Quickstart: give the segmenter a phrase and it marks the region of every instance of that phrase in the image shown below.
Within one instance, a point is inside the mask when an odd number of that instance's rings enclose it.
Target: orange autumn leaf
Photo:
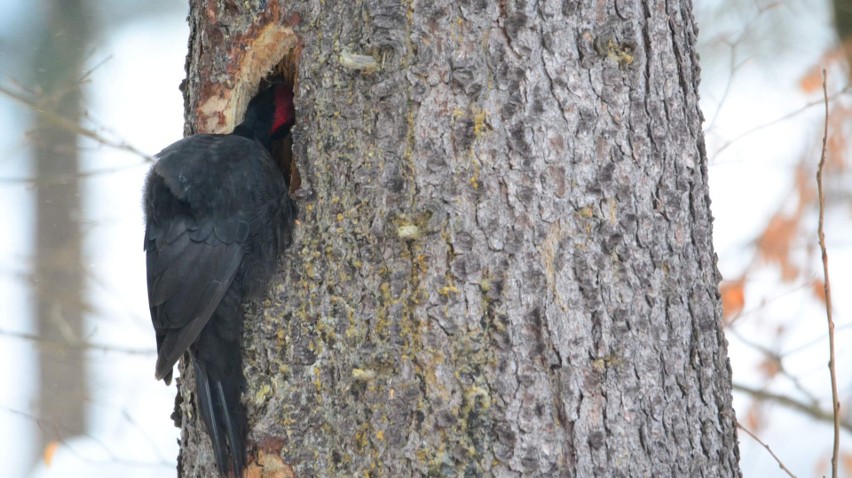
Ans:
[[[824,53],[821,58],[817,61],[815,65],[808,69],[804,76],[800,78],[799,85],[802,91],[806,93],[814,93],[822,88],[823,79],[822,74],[823,69],[831,68],[832,65],[845,60],[845,49],[841,44]]]
[[[46,466],[50,466],[57,450],[59,446],[59,442],[55,441],[50,441],[45,447],[43,453],[42,458]]]
[[[827,454],[823,454],[815,463],[814,470],[814,476],[826,476],[829,472],[829,468],[831,456]]]
[[[769,356],[762,360],[758,366],[759,371],[765,376],[763,377],[770,379],[775,377],[782,369],[780,361],[777,357]]]
[[[824,304],[826,303],[825,284],[821,279],[816,279],[812,281],[811,287],[813,295]]]
[[[834,134],[830,134],[827,139],[827,152],[828,158],[827,162],[831,167],[839,163],[842,164],[842,161],[832,160],[833,158],[842,157],[847,149],[847,141],[845,135],[836,133]]]
[[[829,121],[829,128],[830,133],[828,138],[826,162],[826,171],[838,172],[838,173],[846,171],[847,141],[848,130],[846,127],[850,118],[850,109],[843,105],[838,104],[833,106]]]
[[[747,410],[745,418],[746,427],[753,433],[757,434],[763,427],[764,419],[763,420],[762,406],[758,403],[753,403]]]
[[[800,79],[799,84],[801,90],[805,93],[813,93],[822,89],[822,70],[819,68],[812,68]]]
[[[799,269],[790,260],[789,253],[798,228],[800,217],[799,213],[792,217],[785,217],[777,213],[770,221],[757,242],[757,247],[763,259],[771,263],[776,263],[780,267],[782,280],[789,282],[798,277]]]
[[[722,300],[723,316],[726,322],[741,312],[744,306],[744,279],[737,279],[739,280],[723,283],[720,287],[720,291]]]
[[[799,197],[796,215],[795,216],[798,220],[807,205],[816,199],[816,185],[814,179],[813,171],[807,167],[805,163],[801,163],[796,167],[795,174],[795,187]]]

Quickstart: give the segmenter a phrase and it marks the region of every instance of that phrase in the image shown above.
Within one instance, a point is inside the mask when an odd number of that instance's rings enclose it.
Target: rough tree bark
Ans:
[[[262,78],[279,62],[295,67],[298,78],[294,155],[301,175],[300,225],[269,296],[247,311],[245,342],[252,473],[280,476],[739,476],[737,440],[725,340],[720,327],[719,280],[712,243],[705,154],[697,92],[699,74],[690,1],[411,1],[369,0],[355,2],[190,0],[191,35],[185,89],[188,132],[229,131]],[[208,476],[216,466],[192,400],[183,400],[181,471],[186,476]],[[183,381],[181,395],[191,394],[191,381]]]

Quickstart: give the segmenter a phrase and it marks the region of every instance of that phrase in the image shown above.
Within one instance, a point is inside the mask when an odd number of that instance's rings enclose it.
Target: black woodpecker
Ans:
[[[287,85],[276,84],[258,94],[250,103],[243,122],[228,135],[200,134],[187,137],[169,146],[156,155],[158,160],[148,173],[144,190],[144,205],[146,224],[144,247],[147,257],[147,283],[150,312],[156,336],[158,354],[155,376],[169,384],[177,359],[189,350],[194,369],[198,407],[211,439],[220,473],[226,476],[229,453],[234,476],[240,477],[245,466],[246,413],[239,397],[244,386],[241,346],[243,301],[264,292],[275,269],[279,255],[289,243],[296,213],[296,206],[289,196],[287,180],[271,156],[270,149],[273,141],[287,136],[294,123],[293,89]]]

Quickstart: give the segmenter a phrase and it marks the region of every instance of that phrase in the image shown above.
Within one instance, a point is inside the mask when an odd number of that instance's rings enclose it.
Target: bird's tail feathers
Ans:
[[[199,408],[211,439],[218,468],[221,475],[225,476],[227,472],[228,456],[230,452],[233,475],[238,478],[244,468],[244,442],[242,426],[243,421],[239,401],[239,389],[230,390],[229,383],[214,379],[210,375],[204,362],[195,358],[193,359]]]

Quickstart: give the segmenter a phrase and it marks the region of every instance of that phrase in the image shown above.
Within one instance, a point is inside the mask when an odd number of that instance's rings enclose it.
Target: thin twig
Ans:
[[[747,339],[744,335],[739,333],[736,329],[730,328],[728,332],[746,345],[764,355],[765,359],[771,361],[777,365],[777,370],[772,374],[782,376],[791,382],[798,392],[807,397],[811,403],[816,404],[818,400],[801,382],[798,377],[788,371],[784,364],[784,356],[760,344]]]
[[[734,383],[732,385],[733,390],[747,394],[757,400],[767,401],[772,402],[802,413],[818,420],[830,423],[834,421],[834,416],[832,412],[814,405],[803,402],[789,396],[750,387],[742,384]],[[840,421],[840,428],[852,434],[852,422]]]
[[[823,88],[825,108],[825,126],[822,146],[822,150],[816,177],[818,189],[819,209],[818,236],[822,257],[824,280],[825,306],[827,318],[829,339],[829,365],[832,393],[832,405],[834,428],[834,435],[832,461],[832,477],[836,478],[838,474],[839,444],[840,436],[840,418],[839,411],[840,405],[838,393],[835,362],[835,344],[834,323],[832,315],[828,258],[824,232],[824,219],[825,201],[823,187],[823,174],[827,145],[827,134],[829,119],[829,112],[826,73],[823,68]]]
[[[762,441],[753,433],[746,428],[738,422],[737,423],[738,428],[744,431],[750,436],[757,442],[765,448],[776,461],[781,469],[785,472],[792,478],[795,478],[795,476],[783,463],[775,454],[767,444]]]
[[[82,179],[93,178],[102,175],[113,174],[143,167],[148,167],[148,162],[147,161],[123,166],[119,166],[93,170],[62,174],[50,176],[0,178],[0,184],[18,185],[22,184],[36,186],[49,186],[55,184],[62,184]]]
[[[826,336],[821,335],[805,343],[785,351],[780,354],[784,357],[787,357],[791,355],[799,353],[803,351],[812,346],[820,344],[825,341]],[[835,326],[835,333],[843,330],[852,329],[852,323],[847,323],[840,326]],[[833,244],[838,245],[835,241]]]
[[[157,351],[152,348],[135,348],[103,344],[92,343],[80,341],[49,341],[37,335],[28,333],[11,331],[0,329],[0,336],[12,337],[18,339],[27,340],[43,346],[61,349],[73,349],[90,350],[102,352],[117,353],[132,355],[155,355]]]
[[[169,461],[163,458],[158,462],[126,459],[116,454],[108,444],[94,435],[89,433],[83,433],[71,438],[80,437],[85,437],[92,443],[98,446],[108,455],[108,459],[97,459],[86,456],[92,452],[85,453],[75,448],[75,440],[70,440],[63,437],[63,433],[69,431],[68,428],[51,420],[44,419],[27,412],[13,408],[4,405],[0,405],[0,410],[15,415],[28,419],[34,423],[40,430],[45,431],[46,425],[50,425],[49,430],[53,432],[54,437],[54,441],[64,446],[72,454],[85,462],[95,464],[119,464],[137,467],[174,467]]]
[[[154,161],[153,157],[141,151],[124,141],[115,141],[107,138],[95,131],[84,127],[79,124],[53,112],[44,109],[39,102],[4,86],[0,86],[0,93],[25,105],[54,125],[68,131],[93,140],[96,142],[106,146],[130,152],[139,156],[149,163]]]
[[[798,109],[766,123],[756,126],[742,133],[729,141],[716,150],[715,155],[716,157],[723,151],[739,140],[760,130],[770,127],[794,117],[800,114],[814,106],[818,105],[825,100],[816,100],[806,104]],[[852,89],[852,84],[847,85],[841,90],[832,94],[830,99],[834,99],[834,98],[844,94]]]

